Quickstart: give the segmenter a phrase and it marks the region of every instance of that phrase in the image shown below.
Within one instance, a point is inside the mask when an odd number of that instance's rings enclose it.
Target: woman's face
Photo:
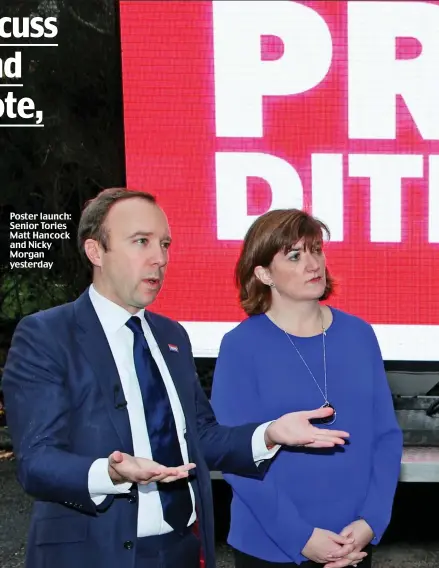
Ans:
[[[304,243],[303,238],[290,249],[286,254],[280,250],[274,257],[268,269],[269,280],[275,285],[274,289],[281,296],[297,301],[306,301],[319,299],[323,295],[326,285],[325,264],[325,256],[322,249],[322,242],[318,242],[310,249],[304,250]]]

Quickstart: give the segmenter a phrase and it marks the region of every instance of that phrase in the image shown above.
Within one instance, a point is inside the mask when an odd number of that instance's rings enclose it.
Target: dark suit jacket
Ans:
[[[109,456],[116,449],[132,454],[133,448],[127,407],[117,407],[116,391],[122,392],[121,382],[104,332],[89,298],[88,290],[74,302],[34,314],[23,319],[16,328],[3,375],[3,385],[8,423],[18,464],[18,478],[25,491],[36,498],[29,532],[27,562],[28,568],[61,568],[134,567],[138,504],[136,485],[129,494],[107,497],[102,505],[96,506],[91,499],[88,490],[88,472],[95,459]],[[251,439],[257,424],[231,428],[218,425],[207,399],[197,379],[189,339],[183,326],[169,319],[149,312],[147,318],[171,374],[185,414],[189,457],[197,466],[192,484],[195,494],[200,533],[207,568],[215,568],[214,547],[213,509],[209,469],[261,477],[253,461]],[[178,345],[178,352],[169,351],[168,343]]]

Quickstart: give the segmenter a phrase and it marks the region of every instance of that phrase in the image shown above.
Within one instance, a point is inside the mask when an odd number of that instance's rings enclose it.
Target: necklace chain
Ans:
[[[322,329],[322,337],[323,355],[324,377],[324,392],[321,388],[315,377],[302,355],[292,339],[288,333],[283,328],[279,326],[295,349],[298,355],[304,364],[319,390],[323,397],[325,402],[325,404],[329,404],[328,400],[327,383],[327,377],[326,354],[326,343],[325,345],[326,330],[324,326],[322,311],[320,310],[321,323]]]

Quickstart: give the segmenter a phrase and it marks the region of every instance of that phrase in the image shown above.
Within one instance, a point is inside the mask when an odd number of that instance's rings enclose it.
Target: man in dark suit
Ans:
[[[151,194],[120,189],[104,190],[84,208],[77,235],[80,250],[93,269],[93,284],[76,301],[28,316],[20,322],[14,334],[3,377],[7,417],[18,465],[18,478],[25,491],[36,498],[29,532],[27,568],[120,568],[197,568],[202,546],[207,568],[214,568],[213,512],[209,469],[261,477],[280,444],[328,447],[344,443],[347,433],[317,428],[309,420],[328,417],[330,409],[288,414],[271,423],[230,428],[219,426],[197,379],[188,336],[182,325],[144,309],[155,300],[163,282],[171,239],[167,218]],[[196,258],[189,270],[200,270]],[[192,530],[197,520],[199,539]]]

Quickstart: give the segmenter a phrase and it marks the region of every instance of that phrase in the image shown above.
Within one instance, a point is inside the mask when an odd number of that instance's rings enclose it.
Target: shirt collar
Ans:
[[[143,323],[145,320],[145,316],[144,309],[140,309],[136,314],[132,314],[122,307],[107,298],[98,292],[92,283],[89,288],[89,296],[91,301],[105,333],[115,333],[125,326],[126,322],[134,315],[140,318]]]

